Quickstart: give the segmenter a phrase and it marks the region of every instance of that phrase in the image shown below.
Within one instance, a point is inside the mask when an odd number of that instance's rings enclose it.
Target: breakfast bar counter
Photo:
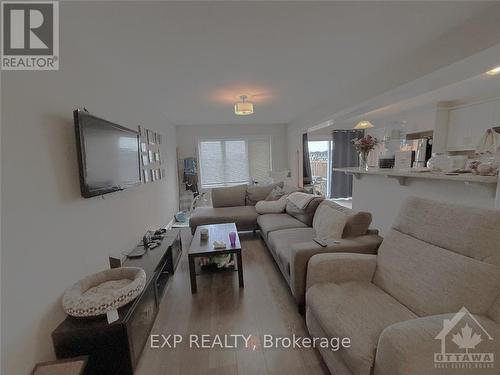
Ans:
[[[358,168],[333,168],[334,171],[340,171],[354,175],[358,180],[364,175],[379,175],[396,178],[403,186],[407,178],[413,178],[428,179],[452,181],[470,183],[492,184],[492,186],[497,186],[497,176],[484,176],[474,175],[470,173],[452,174],[440,172],[423,171],[401,170],[390,168],[385,169],[383,168],[369,168],[366,170]]]
[[[333,168],[334,171],[353,175],[353,209],[372,212],[374,227],[380,230],[384,235],[390,227],[397,213],[402,202],[409,196],[414,196],[453,203],[464,204],[472,206],[500,209],[500,186],[497,176],[480,176],[469,173],[457,174],[447,174],[439,172],[370,168],[366,170],[358,168]],[[332,182],[335,183],[335,175]]]

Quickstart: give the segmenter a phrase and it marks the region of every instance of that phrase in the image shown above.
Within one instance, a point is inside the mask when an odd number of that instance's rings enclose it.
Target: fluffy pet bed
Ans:
[[[75,284],[70,288],[65,291],[62,302],[64,311],[70,316],[79,317],[93,317],[105,314],[109,311],[117,309],[125,305],[133,300],[141,293],[145,286],[146,278],[145,272],[142,268],[130,267],[122,267],[103,271],[86,277]]]

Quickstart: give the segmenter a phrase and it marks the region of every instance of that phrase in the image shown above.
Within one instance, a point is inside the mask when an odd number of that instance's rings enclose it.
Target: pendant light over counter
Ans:
[[[354,128],[355,129],[360,130],[373,128],[374,126],[370,121],[362,120],[364,121],[360,121]]]

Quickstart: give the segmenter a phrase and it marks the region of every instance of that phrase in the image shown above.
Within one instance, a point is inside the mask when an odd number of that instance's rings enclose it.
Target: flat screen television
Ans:
[[[138,132],[100,118],[82,110],[74,110],[74,118],[77,149],[80,173],[80,184],[82,196],[86,198],[122,190],[140,184],[139,137]]]

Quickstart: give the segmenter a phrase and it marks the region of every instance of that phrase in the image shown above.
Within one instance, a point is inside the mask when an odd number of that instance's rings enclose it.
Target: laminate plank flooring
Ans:
[[[191,295],[187,254],[191,235],[187,229],[182,235],[184,249],[182,258],[176,272],[172,278],[161,304],[159,313],[151,334],[183,334],[183,343],[176,348],[151,348],[150,341],[146,344],[135,374],[140,375],[274,375],[291,375],[302,374],[321,375],[329,373],[316,349],[271,349],[263,348],[259,340],[265,334],[290,337],[292,335],[307,336],[307,331],[303,317],[299,313],[286,283],[260,237],[250,233],[240,235],[244,268],[245,288],[239,290],[237,273],[233,272],[198,276],[198,294]],[[190,349],[187,343],[190,334],[228,335],[235,334],[252,334],[255,338],[252,342],[256,344],[255,350],[246,348],[241,345],[236,349]]]

